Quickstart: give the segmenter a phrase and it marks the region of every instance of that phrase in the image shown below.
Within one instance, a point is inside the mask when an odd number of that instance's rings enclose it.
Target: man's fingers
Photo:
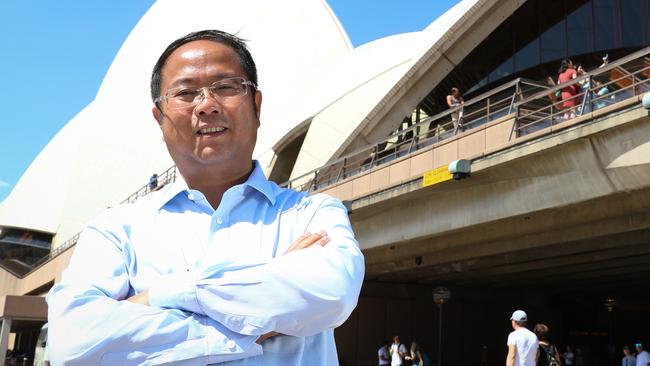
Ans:
[[[316,233],[305,233],[299,236],[294,243],[286,250],[285,254],[290,252],[296,250],[304,249],[316,244],[323,246],[329,243],[330,239],[328,235],[325,231],[320,231]]]

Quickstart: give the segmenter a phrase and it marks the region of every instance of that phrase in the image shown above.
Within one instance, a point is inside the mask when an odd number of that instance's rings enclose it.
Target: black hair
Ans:
[[[549,327],[544,324],[535,324],[533,331],[534,332],[538,339],[538,340],[547,342],[548,340]]]
[[[570,64],[572,64],[572,61],[569,59],[563,59],[561,62],[560,69],[559,67],[558,74],[560,74],[564,72],[568,69]]]
[[[160,96],[162,80],[162,70],[168,58],[176,49],[189,42],[201,40],[207,40],[223,44],[232,48],[238,56],[242,67],[249,80],[257,87],[257,70],[253,59],[246,45],[246,41],[236,36],[226,32],[218,30],[204,30],[191,33],[172,42],[162,53],[154,67],[152,73],[150,88],[151,97],[154,102]]]

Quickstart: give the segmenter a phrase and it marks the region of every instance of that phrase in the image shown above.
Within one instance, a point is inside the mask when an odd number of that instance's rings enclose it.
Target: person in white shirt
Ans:
[[[508,353],[506,361],[506,366],[535,366],[538,346],[538,340],[535,334],[526,328],[527,320],[527,314],[522,310],[516,310],[510,318],[512,327],[515,330],[509,334],[507,342],[508,348]]]
[[[379,366],[390,365],[390,361],[389,348],[390,342],[386,339],[382,344],[378,351],[378,364]]]
[[[568,366],[572,366],[574,363],[575,356],[570,346],[566,346],[566,350],[562,355],[563,360],[564,358],[564,364]]]
[[[636,366],[647,366],[650,361],[650,353],[644,350],[643,346],[641,343],[637,343],[636,342],[635,347],[637,351],[636,362]]]
[[[401,344],[399,336],[393,336],[393,342],[390,349],[391,359],[391,366],[401,366],[406,356],[408,351],[405,345]]]

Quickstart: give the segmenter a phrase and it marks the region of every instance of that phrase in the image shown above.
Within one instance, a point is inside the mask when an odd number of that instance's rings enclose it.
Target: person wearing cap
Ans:
[[[650,353],[644,350],[643,344],[639,342],[635,344],[635,347],[637,351],[636,362],[636,366],[647,366],[650,361]]]
[[[526,328],[527,322],[527,314],[522,310],[515,310],[510,318],[513,331],[509,334],[507,342],[508,348],[508,353],[506,361],[506,366],[535,366],[538,346],[538,340],[536,335]]]
[[[624,358],[623,356],[622,361],[622,362],[621,366],[636,366],[636,359],[634,355],[632,353],[629,347],[627,345],[623,347]]]

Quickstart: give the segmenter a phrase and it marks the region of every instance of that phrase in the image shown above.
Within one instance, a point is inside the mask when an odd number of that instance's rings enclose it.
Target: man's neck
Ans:
[[[230,188],[236,185],[244,183],[248,179],[254,168],[254,164],[251,162],[248,170],[244,169],[235,170],[215,169],[204,169],[194,172],[183,172],[181,169],[181,174],[185,180],[189,188],[200,191],[215,210],[219,206],[224,193]]]

